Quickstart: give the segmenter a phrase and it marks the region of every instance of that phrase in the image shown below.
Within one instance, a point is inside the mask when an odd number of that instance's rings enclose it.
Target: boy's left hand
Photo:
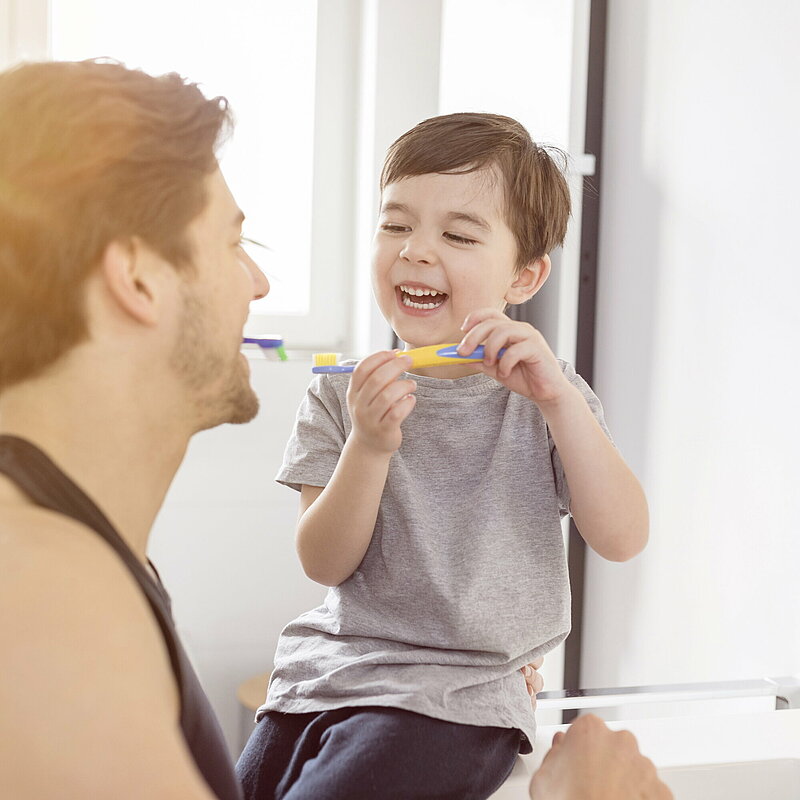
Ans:
[[[532,707],[535,709],[536,705],[537,694],[542,690],[544,683],[543,679],[538,670],[542,665],[544,660],[542,657],[524,666],[520,670],[525,680],[527,690],[531,698]]]
[[[484,357],[482,371],[516,393],[522,394],[538,404],[548,404],[556,401],[565,394],[570,385],[550,348],[541,333],[528,323],[512,320],[499,310],[487,308],[469,314],[462,326],[465,334],[457,349],[461,356],[469,356],[479,344],[484,344]],[[498,352],[504,348],[506,352],[497,360]]]

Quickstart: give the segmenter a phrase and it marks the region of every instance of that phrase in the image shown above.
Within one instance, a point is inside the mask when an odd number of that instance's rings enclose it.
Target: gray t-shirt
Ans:
[[[403,445],[392,457],[372,539],[361,564],[347,580],[328,591],[324,604],[292,621],[281,633],[267,699],[259,711],[303,713],[358,706],[391,706],[462,724],[519,728],[532,743],[536,725],[520,667],[555,648],[570,629],[570,595],[560,519],[569,510],[569,491],[561,462],[537,405],[481,373],[454,380],[417,376],[417,405],[403,424]],[[277,480],[299,491],[301,485],[324,486],[330,480],[351,426],[346,404],[348,375],[316,375],[299,410]],[[572,366],[560,361],[565,376],[579,389],[607,434],[600,402]],[[530,752],[530,744],[522,737],[521,751]]]

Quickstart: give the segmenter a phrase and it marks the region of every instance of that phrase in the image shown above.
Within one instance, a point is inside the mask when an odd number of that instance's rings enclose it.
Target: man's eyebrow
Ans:
[[[446,218],[453,221],[464,222],[471,224],[488,232],[491,232],[491,227],[488,222],[481,217],[480,216],[464,212],[449,212],[446,216]]]

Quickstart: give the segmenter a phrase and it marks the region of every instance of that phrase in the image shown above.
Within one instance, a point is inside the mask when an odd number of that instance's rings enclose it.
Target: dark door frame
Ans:
[[[594,176],[584,178],[580,246],[580,265],[576,362],[576,370],[592,386],[594,379],[594,359],[600,211],[602,176],[602,152],[607,20],[607,0],[591,0],[587,85],[585,141],[584,151],[595,156]],[[572,598],[572,630],[565,643],[564,688],[570,690],[582,688],[581,679],[584,610],[587,600],[584,590],[586,553],[586,545],[572,520],[570,520],[568,559]],[[562,718],[565,723],[570,722],[578,713],[574,711],[565,711]]]

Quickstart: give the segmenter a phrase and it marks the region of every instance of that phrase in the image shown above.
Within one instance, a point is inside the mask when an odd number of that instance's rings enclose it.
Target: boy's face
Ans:
[[[374,292],[381,311],[400,339],[412,347],[460,341],[463,334],[460,327],[470,312],[489,307],[504,309],[506,302],[520,302],[512,288],[518,278],[515,268],[517,252],[516,241],[502,214],[503,194],[501,177],[490,168],[470,173],[442,174],[435,173],[405,178],[386,187],[383,193],[378,225],[373,244],[372,275]]]

